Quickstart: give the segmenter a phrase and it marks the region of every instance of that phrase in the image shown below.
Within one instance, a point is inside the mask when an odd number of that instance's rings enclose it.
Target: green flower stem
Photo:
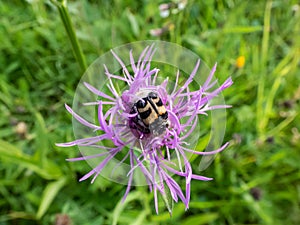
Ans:
[[[256,113],[257,117],[257,122],[256,124],[257,130],[261,139],[265,139],[266,129],[268,124],[268,120],[270,116],[271,115],[266,115],[265,106],[264,107],[265,95],[265,84],[266,76],[265,76],[267,69],[266,70],[267,65],[268,53],[269,45],[269,41],[271,17],[272,1],[270,0],[266,3],[266,6],[264,16],[264,25],[262,42],[261,51],[262,52],[260,70],[262,71],[260,77],[258,84],[257,97],[257,109]]]
[[[71,22],[71,18],[68,11],[67,4],[67,0],[61,0],[63,1],[55,0],[51,0],[52,3],[58,8],[60,15],[62,21],[66,30],[68,36],[71,42],[73,52],[78,63],[83,73],[87,68],[87,67],[84,55],[80,46],[76,35],[75,30]]]

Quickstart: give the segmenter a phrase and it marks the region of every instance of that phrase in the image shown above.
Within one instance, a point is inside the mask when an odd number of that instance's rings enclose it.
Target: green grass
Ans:
[[[84,57],[80,62],[80,51],[74,55],[71,44],[57,8],[49,1],[13,1],[0,2],[0,138],[0,224],[54,224],[56,214],[67,214],[74,224],[88,225],[111,224],[266,224],[300,224],[300,120],[299,116],[300,86],[299,66],[300,52],[300,6],[296,7],[297,1],[239,1],[189,1],[184,10],[167,18],[160,18],[158,6],[161,1],[91,1],[85,0],[68,2],[69,15],[74,26]],[[235,84],[223,93],[227,104],[234,106],[227,110],[227,127],[225,141],[232,140],[229,148],[217,156],[214,162],[203,174],[216,179],[210,182],[192,182],[190,209],[185,213],[183,203],[176,204],[172,217],[161,207],[159,216],[155,214],[152,194],[146,188],[137,188],[132,191],[124,205],[120,203],[126,187],[99,177],[92,186],[88,181],[80,183],[76,181],[91,168],[84,162],[68,163],[64,159],[78,155],[78,148],[58,148],[55,143],[73,140],[71,119],[64,107],[64,103],[71,104],[76,87],[82,75],[80,71],[109,49],[126,43],[146,39],[166,40],[184,46],[195,52],[211,67],[218,61],[217,76],[223,82],[230,74]],[[161,27],[169,23],[173,23],[176,28],[159,37],[150,37],[149,30]],[[235,59],[241,55],[246,57],[245,66],[239,70],[235,66]],[[16,125],[24,121],[28,129],[23,133],[16,133]]]

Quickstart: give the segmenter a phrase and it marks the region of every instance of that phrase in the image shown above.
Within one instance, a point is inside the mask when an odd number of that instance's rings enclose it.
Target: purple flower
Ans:
[[[172,91],[167,92],[169,83],[168,78],[158,84],[159,70],[151,67],[151,60],[155,52],[153,45],[144,49],[136,63],[131,51],[129,55],[131,64],[129,69],[116,54],[112,51],[115,58],[122,67],[123,75],[112,74],[104,64],[105,74],[108,80],[109,95],[95,88],[90,83],[83,83],[89,91],[98,96],[98,100],[87,104],[97,106],[97,123],[91,123],[77,114],[66,104],[66,108],[78,122],[95,132],[95,136],[80,139],[70,142],[56,145],[65,147],[74,146],[95,147],[103,150],[98,154],[69,159],[69,161],[85,160],[99,158],[99,164],[79,180],[83,181],[93,176],[92,183],[111,160],[119,155],[121,162],[128,162],[130,169],[127,174],[128,178],[127,188],[123,200],[127,196],[133,184],[134,174],[137,170],[141,171],[150,189],[154,194],[155,209],[158,214],[158,193],[161,194],[170,213],[173,209],[170,205],[181,200],[187,209],[189,205],[191,183],[191,179],[206,181],[213,179],[194,174],[188,157],[193,154],[201,155],[216,154],[227,147],[228,143],[211,152],[201,152],[191,149],[189,145],[189,139],[194,136],[195,129],[199,121],[199,114],[204,116],[211,110],[230,107],[226,105],[210,105],[210,101],[226,88],[232,85],[232,81],[229,77],[220,87],[214,88],[216,81],[212,81],[213,75],[216,69],[216,64],[212,69],[206,81],[199,90],[190,91],[190,86],[196,74],[200,64],[200,60],[198,60],[192,72],[181,87],[180,72],[176,73],[175,83]],[[185,178],[185,194],[178,183],[171,177],[176,175]],[[121,93],[114,85],[120,81],[126,84],[126,90]],[[104,146],[103,142],[110,144]]]

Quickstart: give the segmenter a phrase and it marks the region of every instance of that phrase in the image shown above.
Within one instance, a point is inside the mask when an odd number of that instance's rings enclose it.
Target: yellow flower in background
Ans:
[[[245,56],[239,56],[236,60],[236,67],[239,69],[244,67],[245,63]]]

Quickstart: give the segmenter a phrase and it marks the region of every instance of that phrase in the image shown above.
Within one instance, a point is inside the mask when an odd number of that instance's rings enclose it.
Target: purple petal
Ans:
[[[133,174],[134,173],[130,174],[126,190],[122,200],[122,202],[124,202],[130,190],[132,182]],[[130,161],[131,167],[134,166],[133,155],[133,151],[134,150],[130,149]]]
[[[185,204],[186,208],[185,209],[186,211],[189,207],[190,195],[190,182],[186,182],[186,199]]]
[[[201,155],[213,155],[218,153],[224,150],[229,144],[229,142],[226,143],[218,149],[217,149],[213,151],[205,152],[201,152],[194,150],[188,149],[182,146],[178,147],[184,150],[185,151],[190,152],[194,154]]]
[[[137,71],[135,72],[139,72],[140,68],[140,64],[142,63],[142,60],[149,47],[148,45],[142,52],[140,55],[139,59],[138,60],[137,64],[136,68],[137,66]]]
[[[179,77],[180,73],[178,69],[176,76],[176,78],[172,93],[171,94],[171,95],[175,95],[174,94],[177,88],[178,84]]]
[[[105,120],[103,116],[102,106],[102,102],[100,100],[98,108],[98,119],[100,126],[103,130],[103,131],[108,132],[108,127]]]
[[[202,109],[201,108],[201,112],[213,110],[218,109],[229,108],[233,107],[230,105],[216,105],[212,106],[208,106]]]
[[[122,67],[126,80],[127,83],[130,84],[131,84],[133,79],[129,72],[128,71],[125,65],[121,59],[115,54],[113,50],[111,50],[111,52],[113,55],[117,60]]]
[[[198,117],[196,117],[195,116],[194,121],[192,125],[189,130],[184,136],[180,137],[180,140],[183,140],[187,138],[193,133],[196,126],[198,122]],[[183,124],[183,127],[187,127],[188,125],[189,124],[185,124],[184,126]]]
[[[143,164],[139,164],[140,166],[141,171],[142,171],[145,176],[147,184],[148,184],[148,185],[150,189],[152,184],[151,181],[151,175],[149,171],[147,170]],[[138,163],[140,162],[133,153],[133,156],[137,163]]]
[[[155,52],[155,48],[153,51],[154,45],[155,44],[152,44],[149,49],[146,53],[146,54],[142,62],[141,67],[142,69],[146,64],[150,66],[150,62]]]
[[[212,99],[217,96],[220,92],[229,87],[233,84],[231,77],[229,78],[218,88],[217,89],[210,93],[206,96],[202,98],[202,100],[201,104],[205,104]]]
[[[79,122],[85,126],[89,127],[93,129],[100,129],[100,127],[93,124],[87,121],[77,114],[66,104],[65,103],[65,107],[70,114]]]
[[[178,95],[184,90],[185,90],[188,86],[193,80],[194,76],[195,76],[200,64],[200,60],[201,59],[197,60],[196,66],[194,68],[192,72],[187,80],[183,86],[184,87],[182,87],[175,93],[174,98]]]
[[[162,164],[166,169],[175,174],[183,177],[187,177],[187,174],[176,170],[164,164]],[[208,181],[213,179],[211,178],[209,178],[204,176],[196,175],[192,174],[191,177],[193,179],[201,180],[204,181]]]
[[[103,97],[112,101],[115,101],[115,99],[98,90],[89,84],[85,82],[84,81],[84,85],[92,92],[97,95],[101,97]]]
[[[129,53],[130,57],[130,59],[132,70],[133,68],[134,73],[136,73],[137,69],[136,64],[135,66],[135,61],[133,57],[132,50],[130,50],[130,55]]]
[[[106,134],[105,134],[97,136],[88,138],[78,139],[71,142],[61,143],[57,143],[56,146],[65,147],[69,147],[77,145],[80,146],[88,146],[98,142],[104,139],[107,139],[108,137],[108,135]]]
[[[179,135],[180,131],[181,131],[180,128],[181,127],[180,122],[178,118],[172,111],[168,110],[167,109],[169,117],[169,118],[172,124],[172,127],[173,125],[176,129],[177,134]]]
[[[193,179],[204,181],[209,181],[214,179],[212,178],[211,178],[203,176],[193,174],[192,176],[192,180]]]
[[[65,160],[67,161],[73,162],[76,161],[80,161],[90,159],[99,157],[109,154],[109,152],[105,152],[103,153],[92,155],[86,156],[74,158],[69,158]]]
[[[155,208],[156,214],[159,214],[158,207],[157,191],[157,190],[156,186],[153,187],[154,193],[154,198]]]
[[[82,105],[87,106],[95,105],[99,105],[99,101],[95,102],[90,102],[82,103]],[[115,102],[103,101],[102,102],[103,106],[104,104],[107,105],[115,105],[116,103]]]
[[[198,99],[195,105],[194,106],[193,112],[190,117],[186,123],[186,124],[190,124],[193,119],[194,121],[194,119],[197,115],[199,113],[199,109],[201,105],[200,104],[202,97],[201,99],[201,94],[200,96],[199,94]]]
[[[216,71],[217,63],[216,63],[210,73],[208,77],[202,87],[205,91],[209,85],[209,83],[210,83],[215,72]]]
[[[98,166],[85,175],[79,180],[80,182],[85,180],[87,179],[94,174],[95,174],[94,178],[92,179],[91,183],[93,183],[98,175],[99,175],[101,171],[104,167],[109,161],[110,160],[115,156],[118,151],[116,151],[110,155],[103,160]]]
[[[169,184],[173,186],[172,187],[175,191],[177,195],[182,201],[182,202],[186,202],[186,200],[184,196],[180,187],[177,182],[173,179],[166,173],[165,172],[166,179],[168,179]]]
[[[104,73],[108,76],[108,77],[116,79],[129,83],[128,79],[122,77],[117,75],[112,74],[107,71],[107,72]]]
[[[109,84],[107,84],[107,86],[110,91],[115,97],[116,99],[120,97],[119,96],[115,88],[111,78],[110,77],[108,78]]]

